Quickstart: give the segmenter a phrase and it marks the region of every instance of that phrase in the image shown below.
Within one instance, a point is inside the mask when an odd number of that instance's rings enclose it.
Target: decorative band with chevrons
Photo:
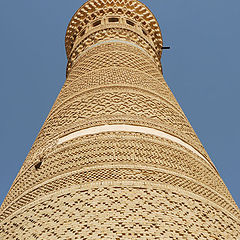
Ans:
[[[153,128],[139,126],[120,124],[122,125],[105,125],[92,127],[80,130],[67,135],[59,139],[58,138],[57,144],[61,144],[65,142],[79,137],[107,132],[132,132],[148,134],[153,135],[159,137],[165,138],[172,141],[177,143],[185,147],[190,150],[196,154],[209,164],[210,164],[205,157],[194,148],[190,145],[178,138],[174,136]]]

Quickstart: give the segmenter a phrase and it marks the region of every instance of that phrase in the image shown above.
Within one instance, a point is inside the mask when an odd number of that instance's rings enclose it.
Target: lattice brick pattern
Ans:
[[[161,33],[156,20],[150,11],[137,0],[90,0],[77,11],[69,24],[66,35],[66,47],[68,59],[67,79],[35,142],[9,192],[0,210],[0,238],[21,240],[28,239],[111,239],[115,240],[130,239],[209,239],[237,239],[240,229],[240,214],[239,210],[187,119],[163,78],[160,60],[162,49]],[[110,125],[135,127],[133,129],[146,129],[142,132],[113,130],[95,133],[91,132],[97,125],[99,129]],[[109,17],[115,17],[118,23],[109,23]],[[75,133],[89,132],[80,136]],[[153,135],[154,130],[160,135]]]
[[[175,108],[179,109],[179,115],[183,118],[182,122],[187,124],[189,130],[190,138],[187,140],[193,142],[193,145],[196,144],[196,148],[200,149],[205,156],[208,156],[195,134],[172,94],[164,81],[160,72],[155,69],[151,74],[146,75],[143,70],[137,70],[142,68],[144,62],[139,61],[139,58],[129,58],[121,52],[116,54],[117,58],[113,58],[111,62],[111,57],[108,57],[107,54],[111,49],[115,49],[115,44],[110,48],[107,44],[106,49],[106,53],[104,56],[98,55],[103,48],[102,46],[94,49],[96,60],[92,61],[93,69],[84,75],[79,72],[80,78],[70,78],[70,75],[53,108],[50,114],[51,116],[56,108],[64,102],[65,106],[72,99],[71,97],[87,89],[101,86],[104,87],[111,85],[122,85],[141,86],[141,88],[150,89],[156,92],[159,96],[167,101],[171,108]],[[42,142],[41,137],[46,143],[49,139],[53,139],[56,135],[56,130],[51,129],[57,124],[50,124],[48,120],[47,120],[38,138],[38,145]],[[72,71],[78,74],[78,69],[85,65],[85,61],[88,61],[88,55],[83,57],[86,59],[79,59],[79,63]],[[123,63],[125,58],[121,57],[122,53],[126,58],[125,63],[130,62],[132,70],[126,69]],[[90,105],[85,107],[86,111],[88,108],[89,113],[93,111]],[[173,131],[176,136],[174,129],[164,128],[165,131]],[[115,66],[115,68],[105,68],[111,64]],[[140,53],[141,59],[147,58],[146,56]],[[145,69],[147,69],[151,62],[149,61],[147,65],[146,63]],[[110,102],[108,104],[115,106],[113,101],[111,104],[111,98],[109,98]],[[81,100],[83,104],[87,104],[88,100],[84,101]],[[98,118],[100,118],[101,113],[99,110],[98,114]],[[123,59],[120,61],[114,61],[114,59]],[[184,138],[182,131],[180,138]],[[96,68],[102,69],[102,71],[97,71]],[[92,51],[88,54],[92,57]],[[158,72],[159,78],[155,77]],[[161,117],[168,116],[172,114],[165,115]],[[81,122],[81,126],[86,125]],[[108,121],[105,117],[104,122]],[[89,61],[89,66],[91,66],[91,62]],[[129,96],[129,100],[131,101],[131,96]],[[150,103],[149,100],[145,99],[146,101]],[[110,87],[107,91],[111,91]],[[99,98],[95,98],[97,102]],[[81,121],[80,117],[77,121]],[[126,114],[129,114],[126,109]],[[65,101],[67,97],[69,100]],[[151,66],[154,66],[153,62]],[[147,95],[147,92],[143,93]],[[104,99],[104,96],[100,97]],[[36,147],[39,148],[39,145]],[[104,107],[106,106],[100,105]]]
[[[86,38],[81,41],[76,47],[72,53],[69,59],[67,67],[67,76],[79,55],[81,53],[85,50],[88,50],[92,45],[106,41],[111,39],[118,40],[126,40],[130,43],[132,42],[143,48],[152,59],[154,59],[156,66],[157,64],[161,71],[161,64],[159,61],[159,59],[154,50],[149,43],[140,36],[137,34],[131,31],[124,29],[118,28],[120,29],[115,29],[111,28],[113,29],[108,29],[100,30],[97,32],[95,32]]]
[[[58,176],[62,179],[61,181],[67,182],[67,178],[74,179],[74,172],[85,167],[89,167],[101,168],[104,166],[107,168],[113,164],[118,169],[122,163],[137,169],[137,166],[147,167],[155,167],[157,171],[164,169],[172,172],[180,177],[185,176],[189,178],[186,186],[186,180],[179,180],[178,186],[183,189],[189,190],[189,186],[193,185],[192,191],[209,199],[222,206],[226,206],[233,214],[237,214],[236,210],[232,208],[235,204],[222,181],[211,166],[202,162],[202,159],[183,147],[178,144],[174,144],[170,141],[156,137],[146,136],[142,134],[111,133],[107,134],[102,134],[81,138],[59,146],[57,151],[50,151],[45,156],[44,162],[40,170],[36,171],[34,166],[28,170],[25,174],[20,177],[9,195],[7,200],[3,206],[4,208],[10,205],[5,211],[5,216],[35,199],[54,191],[61,189],[60,180],[54,180]],[[86,171],[86,175],[78,176],[79,182],[69,181],[70,184],[64,186],[71,186],[72,183],[80,184],[86,181],[87,175],[92,175]],[[114,178],[110,175],[106,178],[102,178],[100,173],[99,177],[93,179],[111,180],[116,179],[116,172]],[[169,184],[169,179],[161,172],[163,183]],[[159,182],[161,178],[157,177],[148,180]],[[124,176],[120,176],[120,178],[130,179],[130,175]],[[48,184],[44,186],[45,179],[48,179]],[[198,182],[202,183],[201,189]],[[73,171],[73,176],[69,175]],[[13,200],[15,204],[10,204]],[[16,198],[21,195],[21,198]]]
[[[51,116],[54,110],[65,101],[65,105],[69,102],[65,99],[71,99],[71,97],[87,89],[102,86],[102,87],[110,85],[127,85],[136,86],[156,92],[156,94],[169,104],[170,104],[170,108],[174,108],[179,109],[178,113],[187,125],[189,130],[187,134],[191,134],[190,138],[188,137],[186,141],[191,141],[193,145],[196,144],[196,147],[206,156],[208,156],[195,134],[172,94],[162,77],[160,72],[150,59],[144,61],[143,59],[147,59],[145,55],[139,52],[137,58],[134,55],[132,59],[130,54],[126,55],[128,47],[134,54],[138,51],[133,47],[126,46],[123,44],[109,44],[97,47],[84,56],[84,59],[79,59],[79,64],[76,65],[72,71],[76,73],[81,66],[85,64],[85,61],[92,58],[94,51],[96,60],[92,62],[94,71],[90,71],[84,75],[79,73],[80,78],[77,79],[69,77],[50,113]],[[50,124],[48,120],[47,120],[44,125],[34,146],[27,159],[31,159],[31,162],[36,160],[32,158],[32,152],[36,154],[36,149],[45,149],[49,142],[56,138],[61,131],[67,132],[67,128],[60,131],[56,131],[56,127],[60,128],[55,124]],[[116,61],[116,62],[107,56],[107,52],[111,54],[111,49],[114,51],[119,49],[123,49],[120,53],[116,53],[118,59],[122,59],[122,62]],[[131,63],[130,66],[132,70],[127,69],[123,64],[124,60],[121,56],[123,53],[126,58],[126,63]],[[83,118],[79,118],[75,125],[87,127],[86,122],[79,122]],[[170,131],[175,135],[179,135],[174,130],[164,126],[160,127],[166,131]],[[145,121],[149,125],[156,127],[160,124],[152,123],[150,118]],[[115,69],[105,69],[111,63],[115,64]],[[116,122],[116,120],[108,119],[105,117],[102,122]],[[99,53],[105,52],[106,55],[97,57]],[[152,70],[152,76],[150,73],[146,74],[147,69]],[[90,114],[92,110],[90,105],[84,108],[88,108]],[[125,118],[120,117],[117,121],[122,122]],[[94,119],[88,119],[87,122],[91,123]],[[137,117],[139,124],[144,124],[139,122],[142,120]],[[74,130],[72,125],[68,131]],[[180,137],[185,139],[181,131]],[[96,68],[99,68],[103,70],[96,71]],[[147,98],[150,100],[145,99],[149,104],[151,100]],[[167,117],[172,114],[169,113],[165,116]],[[111,97],[109,102],[108,105],[111,104]],[[98,114],[98,118],[100,118],[100,111]],[[61,121],[68,118],[64,117]],[[97,66],[98,61],[100,63],[98,67]],[[134,122],[136,125],[136,117]],[[88,62],[90,67],[91,62]],[[113,101],[113,108],[115,104]],[[144,94],[148,94],[146,91]],[[95,98],[97,102],[99,100]],[[196,139],[193,142],[192,139]],[[110,117],[113,118],[112,114]],[[111,91],[110,89],[106,91]]]
[[[197,197],[163,187],[140,186],[129,183],[115,184],[115,186],[106,186],[108,183],[96,187],[78,188],[73,188],[45,198],[40,201],[33,204],[9,219],[7,224],[3,224],[0,234],[4,240],[29,239],[80,239],[87,240],[106,239],[123,240],[152,239],[157,240],[168,239],[191,240],[189,239],[210,240],[231,239],[236,240],[240,233],[240,225],[235,223],[235,219],[227,214],[221,209]]]

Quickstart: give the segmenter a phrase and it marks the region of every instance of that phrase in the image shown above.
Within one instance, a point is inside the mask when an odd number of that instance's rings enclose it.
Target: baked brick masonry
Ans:
[[[39,239],[44,240],[67,239],[96,240],[101,239],[110,240],[166,240],[170,239],[189,240],[201,239],[212,240],[223,240],[237,239],[240,234],[240,213],[237,206],[172,93],[163,78],[160,59],[162,52],[162,38],[160,29],[156,19],[147,7],[137,0],[88,0],[74,15],[67,29],[66,38],[66,49],[68,60],[66,81],[36,140],[0,209],[0,240],[30,240]]]

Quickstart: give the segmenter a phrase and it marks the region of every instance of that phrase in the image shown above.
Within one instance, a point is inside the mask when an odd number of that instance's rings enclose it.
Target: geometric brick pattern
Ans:
[[[104,182],[102,185],[95,187],[88,186],[79,188],[72,188],[65,192],[46,197],[24,209],[15,216],[9,219],[11,224],[4,224],[2,233],[3,239],[7,240],[18,239],[81,239],[85,240],[106,239],[121,239],[125,240],[134,239],[152,239],[156,240],[167,239],[206,239],[211,240],[226,239],[236,239],[240,232],[240,225],[236,223],[236,219],[232,216],[210,203],[195,196],[187,194],[163,187],[156,188],[149,186],[130,186],[123,183],[118,185],[104,187]]]
[[[240,235],[240,212],[232,197],[164,79],[160,59],[162,51],[162,39],[160,29],[154,16],[143,4],[136,0],[88,0],[74,15],[68,27],[66,35],[66,48],[68,60],[66,81],[26,159],[0,209],[0,239],[18,240],[31,239],[112,239],[116,240],[129,239],[227,239],[237,239]],[[113,130],[105,132],[90,132],[95,128],[102,129],[110,125],[123,127],[128,125],[132,129],[148,129],[148,132]],[[89,133],[84,135],[75,134],[85,131]],[[157,131],[159,135],[150,134]]]

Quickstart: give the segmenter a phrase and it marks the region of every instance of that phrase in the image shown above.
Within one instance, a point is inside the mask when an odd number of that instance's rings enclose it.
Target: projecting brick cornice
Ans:
[[[132,27],[142,27],[142,31],[149,36],[153,42],[160,60],[161,56],[162,48],[162,37],[160,28],[156,19],[149,9],[145,5],[140,2],[136,0],[89,0],[80,8],[77,11],[72,18],[67,28],[65,42],[67,57],[69,58],[75,40],[79,33],[80,35],[87,28],[93,28],[92,24],[96,21],[102,17],[106,17],[119,16],[127,18],[137,25]]]

